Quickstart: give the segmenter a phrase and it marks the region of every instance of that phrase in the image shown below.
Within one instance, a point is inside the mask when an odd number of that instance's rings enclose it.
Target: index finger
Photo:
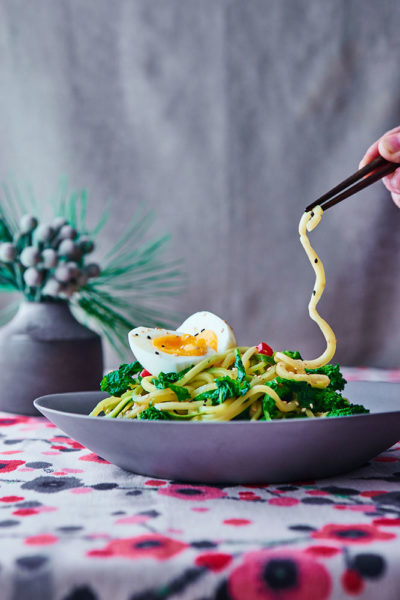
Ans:
[[[363,167],[369,163],[375,158],[379,156],[378,146],[379,142],[379,140],[378,140],[372,144],[367,150],[360,162],[359,165],[359,169],[363,168]]]
[[[368,148],[366,152],[361,160],[359,164],[360,169],[380,155],[378,148],[379,143],[381,139],[387,135],[394,133],[400,132],[400,126],[398,126],[386,132]]]

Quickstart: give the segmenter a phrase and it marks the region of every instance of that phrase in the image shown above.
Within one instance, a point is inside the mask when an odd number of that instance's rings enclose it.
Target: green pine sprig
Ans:
[[[18,292],[31,301],[68,301],[77,319],[98,329],[122,358],[128,347],[127,332],[138,325],[169,327],[174,326],[180,317],[168,308],[169,299],[183,291],[186,280],[182,270],[182,261],[164,260],[164,253],[170,236],[166,235],[148,241],[149,233],[155,219],[154,213],[140,206],[135,215],[113,247],[102,256],[99,251],[101,247],[101,233],[112,215],[112,201],[108,202],[98,222],[91,228],[87,223],[89,200],[87,190],[69,192],[67,182],[63,179],[55,196],[50,202],[55,217],[63,217],[76,232],[76,243],[85,237],[96,242],[100,272],[80,284],[75,282],[74,292],[65,297],[49,297],[44,294],[46,281],[56,276],[54,271],[42,269],[43,282],[35,288],[29,287],[24,280],[25,269],[19,259],[23,249],[35,243],[33,233],[21,235],[20,224],[24,215],[34,215],[38,221],[42,221],[46,207],[39,208],[31,187],[22,191],[15,182],[3,183],[0,192],[0,243],[10,242],[16,247],[17,257],[11,262],[0,262],[0,292]],[[19,300],[10,304],[0,312],[0,323],[12,317],[18,308]],[[87,258],[84,254],[76,260],[78,269],[84,272]]]

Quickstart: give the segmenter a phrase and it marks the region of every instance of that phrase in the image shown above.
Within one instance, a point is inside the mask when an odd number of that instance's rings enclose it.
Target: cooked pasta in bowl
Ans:
[[[342,394],[345,382],[338,365],[329,364],[336,351],[336,338],[330,326],[318,313],[317,306],[325,287],[324,266],[309,242],[308,233],[319,224],[323,211],[318,205],[313,211],[304,213],[299,224],[300,241],[315,272],[316,280],[308,307],[310,316],[319,326],[326,341],[326,349],[319,357],[305,361],[298,351],[274,351],[265,341],[250,347],[238,347],[232,330],[227,323],[217,316],[205,311],[192,315],[175,331],[138,327],[129,332],[129,342],[137,360],[107,374],[101,382],[101,390],[110,395],[99,402],[89,415],[123,419],[192,421],[230,421],[238,419],[254,421],[267,421],[279,419],[342,416],[369,413],[361,404],[351,404]]]

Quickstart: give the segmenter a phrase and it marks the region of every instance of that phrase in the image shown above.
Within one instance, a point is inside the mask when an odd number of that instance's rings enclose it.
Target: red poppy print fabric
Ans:
[[[233,486],[202,485],[144,477],[123,471],[68,437],[42,417],[26,417],[0,413],[0,600],[334,600],[359,599],[400,600],[400,442],[358,470],[343,476],[326,480]]]

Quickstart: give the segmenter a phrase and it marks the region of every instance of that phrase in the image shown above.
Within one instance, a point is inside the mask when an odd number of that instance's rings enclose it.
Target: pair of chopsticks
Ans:
[[[373,160],[361,169],[356,172],[306,207],[305,212],[311,211],[315,206],[320,205],[324,211],[352,195],[372,184],[400,167],[400,164],[390,162],[380,156]],[[367,177],[366,177],[369,173],[373,173]],[[355,183],[360,180],[361,179],[360,183]]]

